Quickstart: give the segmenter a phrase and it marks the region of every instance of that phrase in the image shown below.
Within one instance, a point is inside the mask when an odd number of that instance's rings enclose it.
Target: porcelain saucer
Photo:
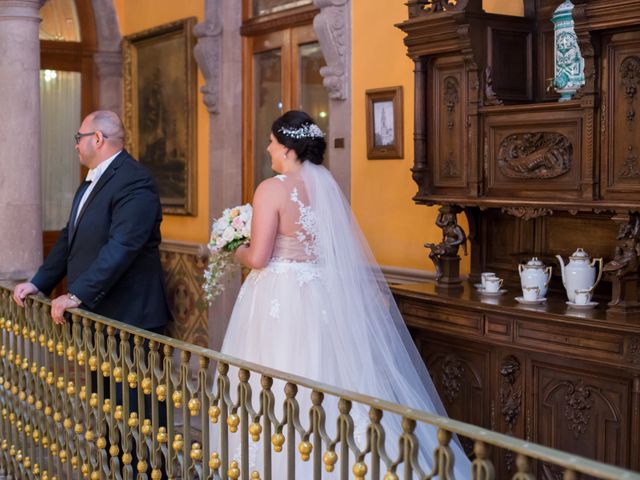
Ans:
[[[484,289],[480,288],[479,287],[478,292],[479,294],[485,296],[499,296],[507,292],[507,290],[505,289],[500,289],[499,291],[493,292],[489,292]]]
[[[535,300],[526,300],[521,296],[515,297],[516,301],[522,304],[529,305],[536,305],[544,303],[546,301],[546,297],[539,298]]]
[[[570,308],[579,309],[584,309],[586,310],[595,308],[598,304],[598,302],[592,301],[585,304],[577,304],[573,302],[569,301],[566,301],[566,303]]]

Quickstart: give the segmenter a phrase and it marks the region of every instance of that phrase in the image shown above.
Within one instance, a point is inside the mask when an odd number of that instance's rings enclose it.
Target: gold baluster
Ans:
[[[535,477],[531,474],[530,470],[529,459],[525,456],[519,453],[516,458],[516,463],[517,471],[512,478],[512,480],[535,480]]]
[[[495,469],[489,457],[489,451],[486,444],[480,441],[476,441],[474,444],[475,459],[472,464],[473,480],[495,480]]]

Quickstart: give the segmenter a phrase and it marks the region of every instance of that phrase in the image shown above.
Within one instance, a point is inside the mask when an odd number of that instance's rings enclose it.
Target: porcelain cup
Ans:
[[[484,288],[486,292],[495,293],[499,291],[502,286],[504,280],[500,278],[495,276],[490,276],[485,278],[485,286]]]
[[[588,304],[591,300],[592,293],[592,289],[576,289],[575,292],[574,303],[578,305],[584,305]]]
[[[524,287],[522,288],[523,292],[523,296],[524,300],[529,301],[535,301],[539,299],[539,295],[540,291],[539,287],[535,286],[530,286],[528,287]]]
[[[491,278],[496,277],[496,274],[492,272],[482,272],[481,275],[481,284],[483,289],[487,288],[486,287],[486,282],[487,278]]]

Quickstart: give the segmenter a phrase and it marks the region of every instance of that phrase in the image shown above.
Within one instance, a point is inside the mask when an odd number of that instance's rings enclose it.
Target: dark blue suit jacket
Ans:
[[[170,319],[170,312],[167,304],[163,274],[159,257],[160,229],[162,215],[159,197],[150,172],[123,150],[112,162],[95,185],[83,207],[75,227],[70,219],[47,258],[31,281],[42,292],[48,295],[63,278],[67,276],[68,290],[82,300],[82,308],[136,326],[148,329],[164,326]],[[74,206],[80,199],[80,188],[74,199]]]

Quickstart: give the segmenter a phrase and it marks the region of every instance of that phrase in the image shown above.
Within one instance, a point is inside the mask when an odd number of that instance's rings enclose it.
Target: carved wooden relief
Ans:
[[[553,210],[545,208],[523,207],[505,207],[500,210],[505,213],[524,220],[530,220],[532,219],[550,215],[553,215]]]
[[[534,377],[536,381],[537,400],[534,411],[537,418],[534,422],[536,431],[532,440],[565,451],[582,455],[608,463],[625,464],[627,460],[628,446],[623,439],[627,438],[631,425],[628,414],[631,407],[631,400],[630,396],[632,379],[623,379],[612,377],[609,369],[590,366],[588,376],[581,370],[573,370],[563,365],[539,365],[534,365]]]
[[[629,56],[622,61],[620,68],[620,74],[622,86],[623,86],[627,104],[626,119],[629,128],[631,128],[636,116],[634,105],[634,99],[635,99],[640,81],[640,57],[636,56]]]
[[[636,200],[640,198],[640,129],[640,122],[638,109],[640,93],[640,32],[635,32],[627,35],[613,36],[607,48],[608,56],[605,74],[610,80],[604,84],[609,101],[608,110],[606,114],[605,136],[606,146],[603,164],[605,180],[603,186],[604,197],[628,201]]]
[[[640,336],[633,336],[629,341],[629,345],[628,358],[631,363],[636,365],[640,365]]]
[[[569,171],[572,165],[573,147],[570,141],[563,134],[548,132],[534,132],[536,133],[513,134],[506,137],[500,144],[497,159],[500,173],[506,177],[526,179],[541,179],[557,177]]]
[[[592,393],[593,387],[584,385],[582,382],[575,384],[571,382],[563,382],[563,385],[566,386],[564,415],[568,422],[569,429],[572,431],[576,440],[585,432],[591,418],[591,410],[594,404],[594,398],[592,398]]]
[[[448,355],[442,363],[441,381],[446,401],[450,404],[455,402],[460,392],[461,386],[461,381],[465,372],[464,366],[460,358],[453,355]]]
[[[500,397],[501,413],[507,425],[507,433],[512,433],[517,419],[521,412],[522,396],[522,392],[521,388],[515,386],[516,381],[520,375],[520,362],[515,356],[511,355],[504,359],[500,367],[500,373],[502,380],[500,390]]]

